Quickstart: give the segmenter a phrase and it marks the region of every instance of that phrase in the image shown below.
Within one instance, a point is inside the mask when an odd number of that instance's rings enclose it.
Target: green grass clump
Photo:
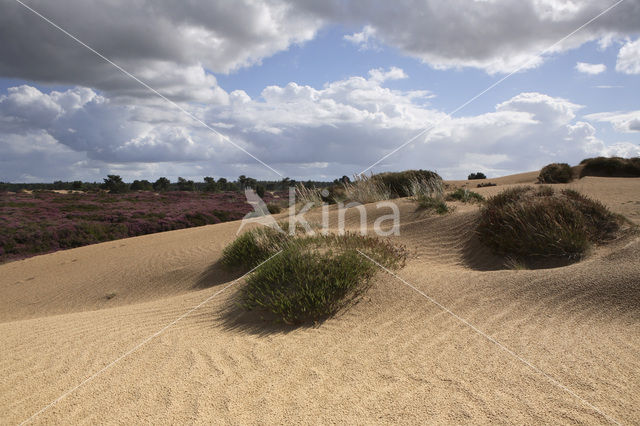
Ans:
[[[241,290],[240,305],[248,310],[260,310],[271,314],[276,320],[291,324],[325,319],[351,303],[368,288],[369,281],[380,268],[357,251],[362,252],[387,268],[396,269],[403,266],[407,255],[404,248],[378,238],[349,233],[342,235],[297,235],[292,237],[282,234],[286,238],[281,240],[268,233],[266,248],[243,250],[247,255],[239,266],[251,268],[281,250],[279,254],[261,265],[247,277],[246,286]],[[226,253],[238,253],[238,247],[255,246],[257,241],[254,230],[240,236],[230,247],[237,247],[231,250],[224,249]],[[234,262],[225,264],[238,266]]]
[[[580,177],[589,176],[614,177],[640,177],[640,157],[627,158],[615,157],[598,157],[596,158],[592,158],[584,159],[580,164],[584,166],[580,173]]]
[[[431,197],[425,196],[418,196],[413,199],[418,203],[418,210],[430,210],[442,215],[453,211],[453,207],[448,206],[443,200]]]
[[[372,177],[375,181],[381,182],[388,190],[391,194],[392,197],[407,197],[412,196],[410,189],[413,181],[442,181],[442,178],[435,172],[427,170],[407,170],[400,172],[388,172],[377,174]]]
[[[480,202],[484,201],[484,197],[476,192],[470,191],[467,189],[459,188],[452,193],[448,194],[446,198],[450,201],[460,201],[466,203]]]
[[[549,186],[537,187],[526,186],[508,189],[488,199],[481,213],[480,222],[477,229],[481,241],[499,253],[513,256],[530,257],[548,256],[575,259],[583,255],[593,243],[600,243],[612,238],[620,226],[621,220],[619,216],[613,214],[600,202],[590,199],[572,190],[557,192]]]
[[[569,183],[572,179],[573,173],[571,168],[568,164],[564,163],[551,163],[541,169],[538,179],[538,183]]]
[[[276,229],[269,227],[259,227],[251,230],[242,234],[237,238],[223,250],[221,261],[222,265],[228,268],[239,268],[248,270],[256,266],[276,253],[280,250],[284,248],[288,241],[289,236],[285,233],[280,232]]]
[[[409,185],[406,189],[406,193],[409,195],[411,200],[417,202],[419,210],[427,210],[434,211],[439,214],[446,214],[454,209],[446,204],[444,194],[444,185],[442,180],[436,173],[428,178],[416,178],[411,180]]]

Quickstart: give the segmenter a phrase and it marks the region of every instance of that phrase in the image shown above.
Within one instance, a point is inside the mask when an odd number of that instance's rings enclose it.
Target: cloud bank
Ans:
[[[402,69],[372,69],[366,77],[356,76],[332,82],[320,88],[290,83],[284,86],[269,86],[255,99],[240,90],[226,94],[227,104],[189,105],[192,114],[222,131],[234,141],[272,166],[290,176],[324,179],[360,171],[431,124],[438,122],[438,126],[382,164],[379,169],[418,168],[435,168],[448,177],[457,177],[475,169],[496,173],[532,170],[552,161],[575,162],[577,158],[613,152],[640,155],[639,147],[629,144],[608,146],[597,137],[595,127],[576,116],[582,107],[565,99],[538,93],[522,93],[498,104],[493,112],[453,119],[430,105],[433,94],[427,91],[389,89],[387,85],[390,81],[407,77]],[[185,115],[172,110],[164,103],[146,102],[125,106],[91,89],[82,87],[45,93],[29,85],[11,87],[0,99],[0,153],[5,180],[44,180],[74,177],[98,179],[108,170],[118,171],[129,178],[179,175],[200,178],[205,175],[228,176],[247,174],[274,179],[279,179],[218,136]],[[620,123],[620,117],[589,115],[590,120]],[[633,130],[636,124],[631,116],[618,128]]]

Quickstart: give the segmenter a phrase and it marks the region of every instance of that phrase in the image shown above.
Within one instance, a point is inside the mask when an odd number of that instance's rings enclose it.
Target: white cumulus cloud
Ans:
[[[622,46],[618,54],[616,64],[616,71],[627,74],[640,74],[640,38],[633,41],[629,41]]]
[[[594,75],[600,74],[606,71],[606,64],[594,64],[582,62],[577,62],[575,69],[580,72],[583,73]]]
[[[251,153],[288,176],[323,179],[359,172],[433,123],[438,125],[376,167],[375,171],[414,168],[436,169],[446,177],[464,176],[474,169],[496,174],[536,169],[545,164],[559,161],[573,163],[584,157],[617,152],[633,153],[634,145],[607,145],[597,137],[597,129],[577,116],[582,106],[565,99],[535,92],[524,92],[499,103],[492,112],[452,118],[429,104],[434,93],[422,90],[399,90],[386,87],[387,81],[407,76],[400,68],[373,69],[365,76],[355,76],[328,83],[319,88],[292,82],[283,86],[267,86],[256,99],[239,89],[227,95],[228,102],[206,105],[187,105],[191,113],[218,129]],[[0,156],[3,160],[3,180],[31,179],[48,180],[70,176],[96,180],[111,170],[128,178],[187,177],[252,175],[258,177],[277,178],[244,153],[187,116],[160,103],[146,100],[126,106],[88,88],[78,87],[64,91],[43,92],[31,86],[25,85],[9,89],[0,99]],[[633,118],[628,117],[628,129],[634,129]],[[603,117],[589,116],[592,121]]]
[[[638,111],[633,111],[623,112],[619,111],[615,112],[605,112],[590,114],[584,117],[588,119],[599,122],[606,122],[612,124],[615,130],[624,133],[629,133],[640,132],[640,110]]]

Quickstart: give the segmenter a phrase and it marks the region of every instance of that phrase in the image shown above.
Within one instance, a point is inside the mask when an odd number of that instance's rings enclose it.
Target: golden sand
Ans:
[[[412,202],[401,200],[402,234],[394,239],[410,248],[410,259],[398,275],[460,317],[456,318],[399,280],[381,272],[364,298],[348,311],[315,327],[292,328],[271,326],[229,308],[242,280],[221,292],[234,278],[216,266],[223,247],[235,238],[238,222],[232,222],[120,240],[44,255],[0,265],[0,423],[9,424],[24,421],[68,391],[89,380],[31,420],[35,423],[344,423],[608,423],[611,419],[626,424],[640,424],[640,238],[632,234],[594,250],[584,261],[559,269],[509,270],[475,240],[473,229],[478,213],[476,206],[459,204],[453,215],[431,216],[416,212]],[[640,224],[640,179],[585,178],[569,185],[599,200]],[[491,180],[501,186],[477,189],[484,195],[494,194],[508,185],[534,182],[536,172]],[[217,292],[210,301],[141,346],[136,346]],[[348,226],[359,226],[355,212],[347,213]],[[369,223],[373,223],[377,209],[368,205]]]

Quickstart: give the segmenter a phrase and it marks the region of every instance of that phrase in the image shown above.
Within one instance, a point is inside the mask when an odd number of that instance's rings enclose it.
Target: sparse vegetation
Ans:
[[[487,182],[485,183],[481,183],[477,184],[477,188],[488,187],[497,186],[497,184],[491,182]]]
[[[590,176],[613,177],[640,177],[640,157],[627,158],[615,157],[598,157],[585,159],[580,163],[583,167],[580,174],[580,177]]]
[[[554,183],[567,183],[571,181],[573,172],[571,168],[568,164],[564,163],[551,163],[542,168],[538,177],[538,183],[545,183],[549,184]]]
[[[481,240],[498,253],[521,257],[536,257],[547,256],[574,259],[583,255],[592,244],[606,241],[612,238],[620,227],[621,219],[612,213],[602,204],[586,197],[573,190],[565,190],[558,192],[547,186],[536,188],[529,186],[508,189],[488,199],[481,213],[481,218],[477,230]]]
[[[407,256],[404,248],[378,238],[349,233],[342,235],[298,235],[290,237],[271,228],[260,228],[245,233],[224,250],[223,263],[229,266],[240,266],[247,269],[259,264],[281,250],[280,254],[262,265],[248,276],[246,285],[241,292],[241,305],[248,310],[260,310],[271,314],[275,319],[289,324],[320,320],[332,315],[355,300],[368,286],[370,280],[378,270],[378,266],[360,254],[359,250],[387,268],[395,269],[403,266]]]
[[[295,187],[296,204],[300,204],[305,205],[310,203],[314,206],[320,206],[323,204],[322,189],[314,187],[307,187],[301,183],[297,183]]]
[[[269,203],[266,205],[270,214],[277,214],[281,212],[282,210],[282,209],[278,204],[274,203]]]
[[[400,197],[408,197],[412,195],[409,191],[413,182],[418,181],[423,181],[427,182],[432,181],[438,181],[442,182],[442,178],[435,172],[427,170],[406,170],[408,171],[396,172],[388,172],[377,174],[372,176],[372,180],[381,182],[389,193],[391,198]]]
[[[486,175],[485,174],[481,172],[476,172],[478,173],[472,173],[468,175],[468,180],[475,180],[482,179],[486,179]]]
[[[392,195],[392,193],[382,180],[377,178],[374,176],[356,175],[352,182],[344,182],[345,195],[348,200],[358,202],[363,204],[390,199]]]
[[[452,207],[448,206],[445,202],[444,193],[444,188],[442,180],[437,174],[428,178],[415,178],[410,181],[410,185],[406,190],[412,200],[418,203],[418,209],[425,210],[432,210],[439,214],[444,214],[452,211]]]
[[[470,191],[465,188],[459,188],[452,193],[448,194],[446,198],[449,201],[460,201],[466,203],[480,202],[484,201],[484,197],[476,192]]]

